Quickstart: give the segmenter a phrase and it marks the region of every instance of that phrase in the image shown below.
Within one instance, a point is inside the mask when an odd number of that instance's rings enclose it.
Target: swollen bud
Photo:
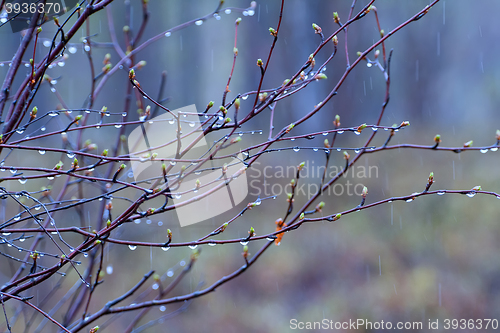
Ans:
[[[473,143],[473,140],[471,140],[465,143],[464,144],[463,146],[466,147],[471,147]]]
[[[340,22],[339,17],[337,12],[333,12],[333,18],[335,23],[339,24]]]

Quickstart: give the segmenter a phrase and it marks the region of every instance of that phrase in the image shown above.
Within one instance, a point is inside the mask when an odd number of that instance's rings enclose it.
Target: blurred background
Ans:
[[[410,203],[396,202],[345,216],[337,222],[308,223],[284,236],[280,246],[272,246],[247,272],[209,294],[193,301],[182,313],[165,317],[161,324],[147,328],[145,332],[290,332],[290,320],[306,321],[366,319],[375,322],[420,321],[452,319],[500,319],[499,202],[494,196],[445,195],[420,197]],[[393,49],[391,68],[391,97],[381,125],[390,126],[408,120],[412,125],[396,133],[390,143],[432,144],[434,135],[441,134],[443,146],[460,147],[471,139],[476,147],[495,144],[495,132],[500,126],[500,69],[497,58],[500,53],[499,2],[491,0],[453,2],[442,0],[423,17],[387,39],[386,50]],[[227,99],[257,89],[261,73],[255,63],[259,57],[266,61],[272,41],[268,28],[277,26],[280,1],[258,1],[253,17],[234,9],[197,25],[193,25],[158,40],[137,55],[136,60],[146,60],[147,66],[136,72],[142,88],[156,97],[162,71],[168,72],[165,92],[170,110],[195,103],[199,112],[212,100],[219,106],[232,64],[235,19],[243,17],[238,30],[238,56]],[[484,190],[500,192],[499,152],[446,152],[399,149],[363,155],[354,171],[338,182],[339,186],[319,199],[326,204],[321,214],[331,214],[358,206],[362,186],[368,186],[367,203],[424,190],[430,172],[434,172],[434,189],[469,189],[480,184]],[[325,164],[325,153],[302,148],[299,152],[288,150],[265,155],[246,173],[251,184],[248,197],[231,211],[193,226],[181,228],[174,212],[123,225],[117,238],[159,242],[166,240],[166,227],[172,230],[175,242],[199,239],[230,218],[259,197],[276,196],[247,212],[216,239],[244,237],[252,225],[259,235],[275,231],[275,220],[284,216],[287,208],[286,195],[282,190],[294,175],[276,173],[281,169],[307,161],[306,175],[298,183],[306,184],[305,193],[296,197],[295,209],[310,198],[308,190],[321,182],[316,168]],[[286,0],[282,25],[262,88],[275,88],[294,75],[320,43],[320,37],[313,32],[312,23],[317,23],[328,37],[336,28],[331,15],[336,10],[344,23],[350,10],[351,1]],[[385,95],[385,80],[379,68],[362,63],[352,71],[334,98],[311,119],[293,130],[294,135],[331,130],[336,113],[344,127],[376,123]],[[105,256],[106,278],[90,308],[95,311],[136,284],[147,271],[153,268],[169,284],[190,257],[190,248],[171,248],[167,253],[158,248],[138,248],[132,251],[125,246],[109,245]],[[340,33],[338,54],[326,67],[327,80],[314,81],[306,88],[277,104],[275,115],[275,132],[311,111],[333,89],[346,68],[344,34]],[[181,295],[211,284],[244,264],[241,244],[204,246],[194,269],[169,296]],[[67,60],[47,73],[58,80],[54,87],[70,108],[83,108],[90,90],[90,71],[81,40],[74,39]],[[149,1],[150,18],[143,40],[214,11],[219,1]],[[423,8],[430,1],[375,1],[382,29],[389,32]],[[380,38],[373,12],[349,27],[348,36],[350,61]],[[128,73],[125,69],[114,74],[95,101],[95,110],[106,104],[110,112],[122,113]],[[257,132],[243,135],[239,148],[265,141],[270,132],[268,110],[246,124],[243,130]],[[14,151],[5,165],[40,165],[51,168],[64,156]],[[98,203],[84,206],[86,219],[82,222],[73,210],[55,215],[58,226],[98,224]],[[0,62],[10,61],[20,41],[20,33],[11,33],[6,26],[0,30]],[[91,40],[102,43],[111,41],[105,10],[90,19]],[[101,151],[115,141],[119,129],[86,130],[82,136],[95,142]],[[47,84],[41,86],[34,103],[44,113],[55,109],[59,101]],[[366,128],[359,136],[347,132],[337,137],[336,147],[361,147],[372,132]],[[124,1],[114,1],[111,11],[119,42],[123,48]],[[96,68],[100,70],[105,53],[111,53],[113,65],[120,59],[111,47],[97,47],[92,50]],[[322,147],[324,138],[321,134],[314,139],[281,143],[281,147]],[[6,283],[18,264],[0,257],[0,283]],[[180,308],[181,304],[151,310],[141,325]],[[9,181],[10,190],[37,190],[48,181],[31,181],[25,184]],[[62,297],[78,278],[71,271],[49,306]],[[106,330],[119,332],[134,316],[127,313],[110,323]],[[141,21],[140,1],[132,0],[132,31],[137,31]],[[10,218],[20,211],[12,201],[2,200],[2,219]],[[342,152],[333,152],[329,171],[344,166]],[[55,278],[34,289],[40,300],[56,282]],[[60,137],[30,142],[34,145],[61,147]],[[62,127],[64,120],[59,117],[43,124],[49,131]],[[249,1],[227,0],[223,7],[248,8]],[[334,49],[329,44],[315,59],[321,65]],[[42,38],[51,38],[56,30],[52,24],[44,24]],[[241,102],[241,114],[246,114],[253,105],[253,96]],[[383,145],[389,133],[380,130],[372,144]],[[100,190],[91,184],[85,190],[85,196],[97,195]],[[113,208],[120,212],[128,206],[115,198]],[[263,242],[250,242],[249,253],[256,253]],[[39,127],[17,136],[12,139],[41,132]],[[68,236],[66,240],[77,245],[82,237]],[[54,192],[63,185],[63,178],[54,182]],[[2,81],[9,66],[5,63],[0,70]],[[75,188],[65,196],[80,198]],[[359,0],[355,13],[368,2]],[[41,57],[49,50],[45,47],[38,51]],[[135,117],[135,103],[128,111]],[[96,323],[102,325],[109,319],[104,317]],[[70,140],[76,138],[77,132],[69,133]],[[138,196],[132,190],[123,196]],[[25,78],[22,72],[14,84]]]

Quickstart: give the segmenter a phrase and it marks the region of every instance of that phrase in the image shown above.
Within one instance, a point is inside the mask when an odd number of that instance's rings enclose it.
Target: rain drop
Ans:
[[[75,157],[75,154],[72,152],[67,152],[67,157],[71,159]]]
[[[248,99],[249,95],[247,95],[240,97],[243,99],[241,100],[245,100]]]
[[[161,247],[161,249],[165,252],[169,250],[171,248],[168,246],[164,246],[166,247]]]
[[[174,274],[175,273],[171,270],[169,270],[168,272],[167,270],[167,275],[168,277],[172,277]]]
[[[176,120],[172,119],[168,121],[170,125],[171,124],[174,124],[176,122],[174,121]]]
[[[141,223],[141,219],[135,219],[134,222],[136,224],[140,224]]]
[[[355,136],[356,135],[360,135],[362,133],[358,131],[354,131]]]
[[[170,165],[174,166],[175,164],[176,166],[176,162],[174,161],[170,161]]]
[[[15,133],[19,134],[23,134],[24,133],[24,129],[19,129],[15,131],[17,132]]]
[[[171,32],[169,31],[168,31],[164,34],[166,38],[167,37],[170,37],[171,36]]]
[[[354,151],[357,155],[360,151],[360,149],[355,149]]]
[[[120,128],[123,126],[121,124],[117,124],[113,126],[116,128]]]
[[[51,111],[50,113],[49,111],[49,116],[53,117],[58,116],[59,113],[55,111]],[[53,93],[55,91],[55,87],[54,89]]]
[[[474,191],[470,191],[472,192],[468,192],[466,195],[470,198],[474,197],[476,194],[476,192]]]
[[[443,195],[446,193],[443,191],[438,191],[437,194],[438,195],[442,196]]]
[[[372,131],[376,132],[378,129],[379,128],[373,127],[372,126]]]
[[[240,244],[244,246],[248,244],[249,242],[246,240],[242,240],[241,239]]]
[[[108,265],[106,268],[106,273],[109,275],[113,273],[113,267],[112,265]]]
[[[195,20],[195,25],[200,26],[204,23],[203,22],[202,20],[197,20],[196,22]]]
[[[181,194],[178,194],[174,195],[174,198],[177,199],[181,199],[182,195],[181,197]]]
[[[494,147],[490,149],[493,153],[494,152],[498,151],[498,147]]]
[[[338,134],[343,134],[344,133],[343,129],[342,131],[337,131]]]
[[[318,150],[318,148],[313,148],[313,151],[317,152]]]
[[[195,123],[194,122],[190,122],[189,125],[190,127],[194,127],[195,125]]]
[[[54,180],[54,177],[52,176],[48,176],[47,179],[50,180]]]
[[[225,12],[226,14],[230,14],[231,13],[231,9],[226,9]]]
[[[10,170],[11,174],[13,174],[17,173],[17,170],[15,168],[11,168]]]
[[[483,153],[483,154],[488,152],[488,149],[481,149],[480,152]]]
[[[39,154],[43,155],[47,152],[44,150],[39,150],[39,152],[38,150]]]
[[[209,244],[207,245],[211,246],[215,246],[217,244],[213,241],[211,241],[207,243]]]
[[[194,244],[195,245],[190,245],[188,246],[189,248],[194,250],[195,249],[196,249],[198,245]]]
[[[20,184],[24,184],[23,185],[27,182],[27,179],[23,177],[18,180]]]
[[[298,147],[294,147],[293,150],[295,152],[299,152],[300,150],[300,148]]]
[[[327,136],[328,134],[328,132],[323,132],[322,134],[323,136]]]
[[[413,200],[413,198],[410,198],[405,201],[407,202],[412,202]]]
[[[368,68],[372,67],[372,63],[368,62],[367,65]]]
[[[137,246],[133,245],[129,245],[129,247],[128,245],[129,249],[133,251],[136,250]]]
[[[68,48],[68,50],[71,54],[75,54],[77,52],[77,48],[73,46],[72,46]]]
[[[46,127],[40,127],[42,128],[39,130],[44,131],[46,130]]]

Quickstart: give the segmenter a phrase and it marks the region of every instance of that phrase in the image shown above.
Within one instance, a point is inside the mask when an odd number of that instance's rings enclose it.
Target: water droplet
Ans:
[[[208,242],[209,247],[210,246],[213,246],[218,245],[213,241],[212,241]]]
[[[213,15],[216,20],[220,20],[222,18],[216,13]]]
[[[323,136],[327,136],[328,134],[328,132],[323,132],[322,134]]]
[[[11,174],[13,174],[17,173],[17,170],[15,168],[11,167],[10,170]]]
[[[372,63],[368,62],[367,64],[367,68],[368,66],[369,68],[372,67]]]
[[[300,150],[300,148],[298,147],[294,147],[293,150],[295,152],[299,152]]]
[[[127,115],[127,112],[123,112],[122,115],[124,117],[128,116]]]
[[[476,194],[476,192],[474,191],[470,191],[472,192],[468,192],[466,195],[470,198],[474,197]]]
[[[293,141],[297,140],[294,138],[289,139],[292,141]]]
[[[116,128],[120,128],[123,126],[121,124],[117,124],[113,126]]]
[[[75,54],[77,52],[77,48],[73,46],[70,46],[68,49],[68,50],[71,54]]]
[[[170,165],[174,166],[175,164],[176,166],[176,161],[170,161]]]
[[[156,283],[155,282],[152,286],[153,291],[154,290],[157,290],[159,287],[160,286]]]
[[[49,82],[53,85],[57,84],[58,81],[53,79],[54,80],[52,80]]]
[[[171,248],[168,246],[164,246],[166,247],[161,247],[161,249],[165,252],[169,250]]]
[[[201,171],[195,171],[195,175],[200,175],[201,173]]]
[[[356,135],[360,135],[362,133],[358,131],[354,131],[355,136]]]
[[[493,153],[494,152],[498,151],[498,147],[494,147],[490,149]]]
[[[495,198],[500,199],[500,195]]]
[[[171,124],[174,124],[176,122],[174,121],[176,120],[172,119],[168,121],[170,125]]]
[[[19,241],[21,242],[23,242],[27,239],[23,238],[20,238]]]
[[[167,270],[167,275],[168,277],[172,277],[174,274],[175,273],[171,270],[169,270],[168,272]]]
[[[166,38],[167,37],[170,37],[171,36],[171,32],[169,31],[168,31],[164,34]]]
[[[136,224],[140,224],[141,223],[141,219],[135,219],[134,222]]]
[[[187,246],[191,249],[193,249],[193,250],[197,248],[198,245],[194,244],[192,245]]]
[[[12,233],[4,232],[6,233],[2,233],[3,236],[8,236]]]
[[[52,46],[51,45],[51,42],[48,40],[47,40],[43,42],[43,46],[48,47]]]
[[[200,26],[203,24],[203,20],[197,20],[196,22],[195,20],[195,25]]]
[[[39,205],[33,208],[38,211],[39,210],[41,209],[41,205]],[[51,223],[53,223],[52,221]]]
[[[243,100],[244,100],[248,99],[249,95],[245,95],[240,98]]]
[[[47,152],[44,150],[39,150],[39,152],[38,150],[39,154],[43,155]]]
[[[47,179],[50,180],[54,180],[54,177],[52,176],[48,176]]]
[[[226,15],[227,14],[230,14],[231,12],[231,8],[230,10],[229,8],[225,10]]]
[[[241,239],[240,244],[244,246],[248,244],[249,242],[246,240],[242,240]]]
[[[338,134],[343,134],[344,133],[343,129],[342,131],[337,131]]]
[[[137,246],[133,245],[129,245],[129,247],[128,245],[129,249],[133,251],[136,250]]]
[[[378,129],[379,128],[373,127],[372,126],[372,131],[376,132]]]
[[[177,194],[173,196],[175,197],[173,198],[177,199],[181,199],[182,195],[181,194]]]
[[[194,127],[195,125],[195,123],[194,122],[190,122],[189,125],[190,127]]]
[[[443,191],[438,191],[437,194],[438,195],[442,196],[443,195],[446,193]]]
[[[250,9],[247,11],[248,15],[249,16],[253,16],[255,13],[256,12],[252,9]]]
[[[149,218],[147,221],[146,219],[146,224],[151,224],[152,222]]]
[[[354,151],[357,155],[360,151],[360,149],[355,149]]]
[[[58,116],[59,113],[55,111],[51,111],[50,113],[49,111],[49,116],[53,117]],[[55,89],[54,90],[55,92]]]
[[[21,214],[17,214],[14,218],[15,222],[16,221],[20,220],[21,216]]]
[[[412,202],[413,200],[413,198],[410,198],[405,201],[407,202]]]
[[[27,181],[27,179],[23,177],[19,179],[18,178],[19,183],[24,185]]]
[[[41,131],[45,131],[46,129],[46,127],[41,127]]]
[[[163,222],[162,221],[158,221],[157,225],[158,223],[158,226],[162,226],[163,224]]]
[[[185,266],[186,262],[183,260],[182,259],[179,263],[180,266]]]
[[[320,149],[317,148],[313,148],[313,151],[316,152]]]
[[[75,156],[76,155],[72,152],[67,152],[67,154],[66,154],[68,158],[73,159]]]
[[[108,265],[106,268],[106,273],[109,275],[113,273],[113,267],[112,265]]]
[[[134,174],[133,175],[133,171],[129,171],[127,175],[128,178],[133,178]]]
[[[88,52],[91,50],[90,46],[89,45],[85,45],[84,48],[85,51]]]
[[[83,255],[86,259],[88,257],[88,253],[84,253]]]
[[[488,149],[481,149],[480,152],[483,153],[483,154],[488,152]]]
[[[23,134],[24,133],[24,129],[17,129],[16,132],[18,134]]]

